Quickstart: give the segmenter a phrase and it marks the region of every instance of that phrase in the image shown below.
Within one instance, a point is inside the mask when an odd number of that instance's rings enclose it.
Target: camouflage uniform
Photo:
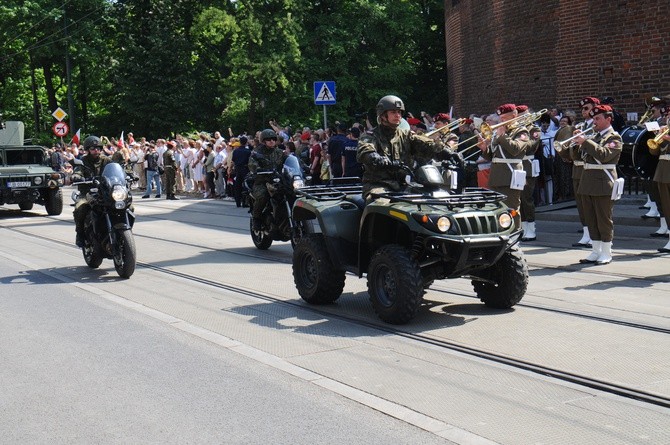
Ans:
[[[172,147],[168,144],[168,148],[163,154],[163,164],[165,172],[165,188],[166,194],[167,199],[174,199],[176,191],[176,175],[177,165],[176,161]]]
[[[101,154],[95,161],[90,154],[86,154],[82,158],[83,165],[76,165],[73,172],[73,176],[79,176],[83,178],[100,177],[106,165],[112,162],[111,158]],[[76,203],[73,213],[77,233],[83,233],[85,218],[90,208],[90,202],[88,194],[92,186],[89,183],[84,185],[79,185],[78,188],[80,195]],[[76,178],[72,177],[74,183]]]
[[[419,135],[415,134],[408,130],[397,129],[380,125],[370,134],[365,134],[360,137],[357,149],[357,161],[365,166],[362,180],[363,186],[363,195],[367,200],[371,193],[381,193],[389,191],[402,191],[398,170],[387,166],[377,165],[374,160],[376,154],[387,158],[391,161],[400,161],[407,166],[413,166],[417,159],[442,158],[447,158],[451,156],[451,152],[445,148],[444,143]]]
[[[248,165],[250,173],[255,174],[260,171],[280,171],[287,156],[280,148],[269,148],[268,146],[261,144],[254,151],[250,157]],[[260,218],[263,210],[267,204],[270,196],[266,186],[266,180],[257,176],[253,186],[252,195],[254,198],[254,205],[252,211],[252,217],[256,219]]]

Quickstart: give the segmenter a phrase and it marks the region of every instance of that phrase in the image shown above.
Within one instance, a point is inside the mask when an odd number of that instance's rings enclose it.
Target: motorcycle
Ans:
[[[261,230],[256,231],[253,227],[253,219],[250,217],[250,232],[254,245],[261,250],[269,249],[273,241],[291,241],[292,247],[306,233],[312,233],[311,221],[305,221],[295,225],[292,219],[292,208],[296,198],[295,190],[301,188],[305,185],[306,179],[297,157],[289,155],[285,161],[281,172],[273,171],[260,171],[255,174],[250,174],[244,179],[245,194],[251,215],[255,199],[252,193],[254,181],[259,177],[266,179],[265,184],[270,195],[267,206],[263,210],[261,217]],[[251,155],[261,157],[257,152]]]
[[[74,183],[72,185],[84,185],[89,184],[93,186],[86,195],[90,205],[90,209],[85,216],[83,257],[86,263],[90,268],[98,268],[104,258],[112,259],[117,273],[121,278],[130,278],[135,271],[136,263],[136,249],[132,230],[135,220],[135,216],[132,209],[132,197],[129,191],[128,181],[133,181],[128,177],[119,163],[111,163],[106,165],[100,178],[93,178]],[[74,191],[72,197],[74,201],[78,198],[78,192]],[[81,164],[77,159],[74,163]]]

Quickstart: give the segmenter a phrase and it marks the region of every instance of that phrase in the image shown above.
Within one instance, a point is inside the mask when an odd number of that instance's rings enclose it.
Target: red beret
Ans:
[[[168,141],[167,140],[166,145],[174,148],[175,146],[176,148],[176,143],[173,141]]]
[[[500,115],[508,113],[513,112],[517,109],[515,104],[508,103],[510,104],[504,104],[499,106],[496,111],[497,114]]]
[[[525,113],[530,108],[526,105],[517,105],[516,108],[517,112],[520,113]]]
[[[589,113],[590,116],[593,117],[598,114],[612,113],[612,108],[608,105],[596,105]]]
[[[579,102],[580,106],[584,106],[588,104],[598,105],[600,104],[600,100],[598,98],[592,97],[585,97]]]
[[[465,118],[462,123],[462,125],[469,125],[473,124],[473,120],[469,118]]]
[[[451,119],[449,114],[445,113],[439,113],[434,116],[433,120],[437,122],[449,122],[450,120]]]
[[[420,121],[422,120],[415,118],[410,118],[408,119],[407,120],[408,124],[412,125],[416,125],[422,122]]]
[[[300,138],[303,141],[308,141],[310,139],[311,135],[309,132],[303,132]]]

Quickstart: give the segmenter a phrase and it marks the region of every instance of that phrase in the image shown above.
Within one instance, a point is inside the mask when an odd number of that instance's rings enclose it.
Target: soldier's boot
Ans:
[[[528,224],[526,221],[522,221],[521,223],[521,227],[523,231],[523,234],[521,240],[523,241],[527,240],[524,238],[526,238],[528,230]]]
[[[663,237],[668,234],[668,226],[664,217],[663,216],[660,220],[660,226],[658,230],[650,235],[650,236],[655,237]]]
[[[657,249],[659,252],[664,253],[670,253],[670,235],[669,237],[669,241],[664,247]]]
[[[601,250],[601,246],[602,242],[594,240],[592,242],[592,252],[585,259],[581,259],[579,263],[586,264],[592,264],[596,262],[600,256]],[[610,247],[611,249],[611,242]]]
[[[651,202],[650,208],[649,210],[646,214],[642,216],[643,219],[654,218],[656,218],[660,216],[656,202],[652,201]]]
[[[611,250],[612,242],[601,242],[601,249],[600,254],[597,259],[596,264],[601,265],[609,264],[612,260]]]
[[[583,226],[583,235],[582,237],[577,243],[573,244],[573,247],[591,247],[592,243],[590,236],[589,231],[587,226]]]
[[[525,222],[524,234],[522,240],[523,241],[535,241],[536,239],[535,224],[534,220],[533,222]]]

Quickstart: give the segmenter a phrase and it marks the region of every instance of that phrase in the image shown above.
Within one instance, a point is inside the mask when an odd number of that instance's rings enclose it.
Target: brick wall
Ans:
[[[498,104],[510,102],[527,104],[536,110],[556,105],[561,108],[577,110],[577,102],[584,96],[613,97],[617,109],[625,116],[626,112],[644,112],[644,96],[670,94],[670,21],[667,17],[670,9],[657,0],[542,0],[529,2],[525,0],[445,0],[445,19],[449,98],[457,116],[492,112]]]

